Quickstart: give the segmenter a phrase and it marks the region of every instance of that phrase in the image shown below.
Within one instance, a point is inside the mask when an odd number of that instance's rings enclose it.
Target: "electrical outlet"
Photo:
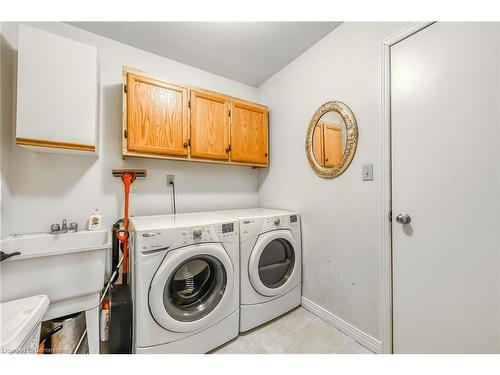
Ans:
[[[373,179],[373,164],[362,165],[362,175],[363,181],[372,181]]]
[[[175,182],[175,175],[168,175],[166,176],[167,178],[167,187],[168,187],[172,186]]]

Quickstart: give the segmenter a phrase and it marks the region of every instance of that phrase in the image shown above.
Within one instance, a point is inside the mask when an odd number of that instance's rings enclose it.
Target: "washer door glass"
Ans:
[[[227,285],[227,274],[221,261],[213,256],[207,255],[198,255],[184,261],[173,271],[167,280],[163,293],[163,300],[165,308],[169,315],[176,320],[184,322],[190,322],[198,320],[210,313],[219,303],[222,298]]]
[[[277,288],[286,283],[293,271],[295,260],[295,254],[293,246],[288,240],[281,238],[277,238],[269,242],[265,247],[260,256],[258,266],[258,272],[261,282],[267,287],[273,289]]]

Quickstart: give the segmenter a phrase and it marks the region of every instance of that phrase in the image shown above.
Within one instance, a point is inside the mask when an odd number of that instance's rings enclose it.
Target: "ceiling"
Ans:
[[[109,38],[215,74],[257,87],[338,26],[341,22],[68,22],[72,25]]]

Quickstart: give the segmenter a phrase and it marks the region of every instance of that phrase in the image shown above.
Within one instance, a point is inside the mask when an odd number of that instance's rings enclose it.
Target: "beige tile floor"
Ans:
[[[328,323],[303,308],[300,307],[266,324],[246,333],[242,334],[237,338],[213,351],[214,354],[332,354],[373,354],[370,350],[364,347]]]

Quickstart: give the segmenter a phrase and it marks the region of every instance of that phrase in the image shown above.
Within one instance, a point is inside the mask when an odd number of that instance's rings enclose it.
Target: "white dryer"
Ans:
[[[302,280],[301,269],[302,260],[300,215],[295,212],[257,208],[240,210],[220,211],[216,213],[239,219],[240,241],[240,332],[244,332],[275,318],[301,304],[301,284]]]
[[[131,218],[131,238],[133,249],[131,253],[132,273],[131,283],[133,303],[133,352],[138,353],[205,353],[238,336],[239,318],[239,247],[238,224],[235,219],[221,218],[207,213],[135,217]]]

